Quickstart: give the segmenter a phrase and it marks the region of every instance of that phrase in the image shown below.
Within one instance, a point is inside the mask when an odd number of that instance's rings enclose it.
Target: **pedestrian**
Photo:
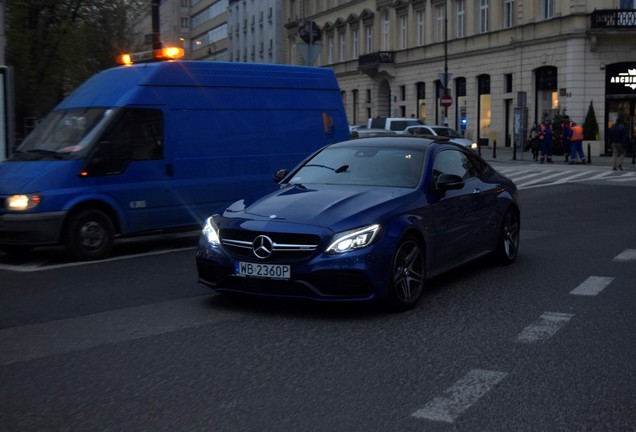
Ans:
[[[564,163],[568,163],[571,150],[570,144],[571,142],[572,128],[571,130],[572,124],[571,119],[567,116],[563,118],[561,126],[561,138],[564,151],[564,159],[565,157]]]
[[[586,160],[582,142],[583,140],[583,127],[572,121],[571,129],[570,144],[570,157],[569,164],[577,164],[577,155],[581,164],[585,164]]]
[[[533,161],[538,161],[539,149],[539,134],[540,130],[535,121],[532,125],[530,129],[529,143],[529,147],[532,153],[533,157]]]
[[[539,136],[540,144],[540,163],[552,163],[553,128],[552,128],[551,121],[546,119],[541,123],[540,128]]]
[[[624,126],[622,118],[617,118],[615,123],[610,130],[610,141],[612,149],[612,158],[613,170],[623,170],[622,164],[624,159],[625,151],[624,147],[626,142],[626,131]]]

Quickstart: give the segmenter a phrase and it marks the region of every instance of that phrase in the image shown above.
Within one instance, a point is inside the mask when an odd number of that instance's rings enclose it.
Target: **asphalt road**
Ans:
[[[376,305],[330,305],[272,301],[232,301],[216,296],[196,284],[194,253],[187,238],[166,245],[141,242],[132,256],[98,263],[70,264],[52,249],[34,261],[0,267],[0,426],[3,431],[565,431],[636,431],[636,229],[636,188],[604,182],[592,182],[521,189],[522,224],[521,251],[516,264],[502,268],[483,260],[434,280],[416,310],[399,314],[388,313]]]

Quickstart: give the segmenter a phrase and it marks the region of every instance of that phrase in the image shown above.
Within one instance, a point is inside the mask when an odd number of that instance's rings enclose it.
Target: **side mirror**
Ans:
[[[439,190],[452,190],[461,189],[465,184],[464,180],[460,176],[453,174],[442,174],[437,178],[436,185]]]
[[[288,170],[284,169],[280,169],[274,174],[273,179],[276,183],[280,183],[287,175],[288,174]]]

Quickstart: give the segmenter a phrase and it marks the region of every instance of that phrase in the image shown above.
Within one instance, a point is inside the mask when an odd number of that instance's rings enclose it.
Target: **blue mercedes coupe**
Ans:
[[[208,218],[203,229],[196,255],[199,282],[219,293],[228,293],[312,299],[322,301],[386,301],[393,309],[406,310],[415,306],[425,289],[426,280],[488,254],[501,264],[513,263],[518,253],[520,233],[520,212],[515,184],[497,171],[473,151],[448,140],[397,136],[356,139],[326,146],[313,154],[291,171],[281,170],[274,175],[281,188],[264,196],[239,200],[222,212]]]

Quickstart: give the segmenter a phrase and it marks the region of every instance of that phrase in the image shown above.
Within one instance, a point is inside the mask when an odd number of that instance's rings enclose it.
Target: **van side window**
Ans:
[[[161,110],[151,109],[125,108],[122,114],[103,137],[102,140],[110,142],[114,147],[115,151],[125,158],[131,161],[159,159],[163,159],[163,114]]]
[[[94,151],[84,170],[91,176],[116,175],[125,171],[130,162],[137,161],[163,159],[164,128],[163,115],[162,111],[157,109],[125,108],[120,110],[113,122],[100,138]]]

